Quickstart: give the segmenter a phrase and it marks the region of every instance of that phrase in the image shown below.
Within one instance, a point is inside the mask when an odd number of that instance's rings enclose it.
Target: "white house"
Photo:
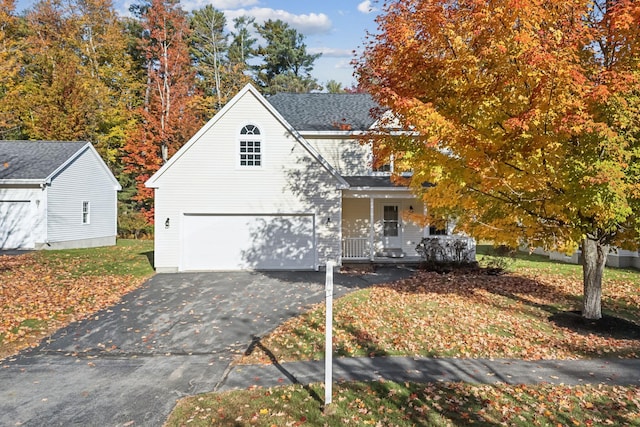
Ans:
[[[265,98],[252,85],[247,85],[167,162],[145,185],[155,189],[155,268],[159,272],[254,269],[318,269],[329,261],[367,261],[418,258],[415,246],[431,231],[406,219],[408,212],[425,212],[425,206],[406,188],[392,185],[389,172],[373,172],[371,147],[360,143],[355,138],[376,126],[371,110],[377,107],[369,95],[361,94],[280,94]],[[470,256],[475,257],[475,245]]]
[[[616,248],[613,246],[607,256],[606,266],[620,268],[631,268],[640,269],[640,249],[635,251]],[[532,252],[541,255],[548,256],[550,260],[574,264],[583,264],[582,250],[576,250],[571,256],[561,252],[553,251],[546,251],[541,248],[537,248]],[[527,252],[530,250],[526,247],[521,249],[522,251]]]
[[[120,185],[90,142],[8,141],[0,141],[0,249],[58,249],[115,245],[117,230],[117,191],[122,190]]]

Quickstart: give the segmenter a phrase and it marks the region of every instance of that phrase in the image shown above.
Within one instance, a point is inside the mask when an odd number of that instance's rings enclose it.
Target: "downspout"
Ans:
[[[118,188],[117,185],[114,189],[115,195],[115,201],[114,205],[115,209],[114,234],[116,243],[117,245],[118,233]],[[155,196],[155,189],[154,191],[154,198]]]
[[[425,238],[429,236],[429,229],[427,225],[425,224],[423,227],[423,238]],[[427,205],[425,201],[423,201],[423,213],[425,219],[427,215]]]
[[[48,236],[48,199],[47,182],[44,182],[39,185],[42,191],[41,197],[41,201],[43,213],[43,220],[44,224],[43,228],[44,236],[43,243],[50,247]]]

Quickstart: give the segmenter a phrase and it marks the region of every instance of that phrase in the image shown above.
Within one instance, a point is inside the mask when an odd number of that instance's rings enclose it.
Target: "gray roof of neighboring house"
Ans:
[[[345,176],[343,177],[351,187],[367,187],[369,188],[373,187],[384,188],[406,188],[406,186],[399,185],[392,182],[390,175],[382,175],[380,176]],[[426,182],[422,183],[423,187],[429,187],[433,185]]]
[[[83,147],[88,144],[85,142],[32,141],[0,141],[0,180],[43,180],[47,178]]]
[[[334,131],[338,130],[363,131],[368,130],[376,121],[381,109],[369,94],[329,93],[280,93],[268,97],[267,101],[298,131]]]

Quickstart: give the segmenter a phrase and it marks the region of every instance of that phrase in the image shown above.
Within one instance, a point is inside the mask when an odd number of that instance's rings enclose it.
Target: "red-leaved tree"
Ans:
[[[138,111],[140,122],[136,129],[130,133],[126,146],[126,170],[136,179],[137,191],[133,198],[150,222],[153,218],[153,190],[144,187],[145,181],[198,130],[203,122],[197,113],[198,97],[195,81],[195,73],[190,60],[188,45],[188,35],[189,29],[185,14],[177,0],[152,0],[147,4],[139,7],[142,30],[141,49],[144,53],[147,81],[144,104]]]

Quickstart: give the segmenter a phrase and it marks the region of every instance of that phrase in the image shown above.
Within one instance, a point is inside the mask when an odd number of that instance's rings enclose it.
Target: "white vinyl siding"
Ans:
[[[419,254],[415,251],[415,247],[419,244],[424,236],[424,230],[422,226],[413,222],[406,216],[412,206],[415,212],[420,213],[424,213],[424,204],[418,200],[407,200],[405,199],[401,205],[401,207],[406,214],[402,220],[403,232],[402,250],[409,256],[418,256]]]
[[[325,159],[343,176],[354,176],[369,175],[371,172],[371,160],[372,162],[371,148],[369,144],[362,144],[356,139],[319,138],[310,135],[305,138],[314,149]]]
[[[344,237],[357,238],[366,238],[368,239],[370,231],[370,202],[368,198],[347,198],[343,200],[343,220],[342,224]]]
[[[179,266],[182,227],[181,220],[185,214],[296,214],[313,215],[317,218],[315,234],[319,265],[324,265],[327,260],[337,260],[340,252],[341,191],[337,189],[337,180],[313,158],[306,150],[258,100],[251,92],[247,91],[226,113],[218,117],[214,125],[189,147],[157,180],[155,194],[155,267],[161,271],[177,270]],[[238,166],[238,154],[237,145],[239,130],[248,117],[260,126],[260,132],[268,146],[268,159],[250,173]],[[163,226],[168,217],[171,225],[168,229]]]
[[[48,193],[48,232],[47,241],[52,242],[60,242],[93,239],[116,235],[116,201],[117,193],[112,179],[99,162],[102,162],[94,151],[87,149],[53,178]],[[84,202],[88,202],[88,222],[84,224]]]

